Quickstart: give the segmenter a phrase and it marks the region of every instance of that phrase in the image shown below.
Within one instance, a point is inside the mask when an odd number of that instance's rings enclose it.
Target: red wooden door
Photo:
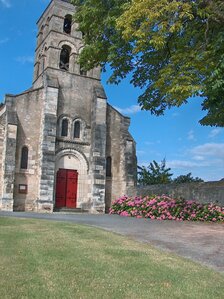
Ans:
[[[67,182],[66,199],[66,207],[71,208],[76,208],[77,194],[77,185],[78,175],[77,171],[69,170],[67,172]]]
[[[76,208],[77,202],[77,192],[78,176],[78,172],[75,170],[58,169],[60,170],[57,172],[56,193],[56,208],[66,207],[71,208]]]
[[[66,170],[62,169],[60,169],[57,173],[56,191],[56,208],[66,207],[66,190],[67,178],[67,174]]]

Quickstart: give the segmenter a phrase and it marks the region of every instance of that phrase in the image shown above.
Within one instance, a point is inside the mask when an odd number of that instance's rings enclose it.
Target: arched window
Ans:
[[[22,149],[21,154],[21,161],[20,168],[23,169],[27,169],[28,167],[28,149],[25,145]]]
[[[80,136],[81,126],[80,121],[76,121],[74,124],[74,138],[80,138]]]
[[[72,22],[72,16],[70,15],[66,15],[64,20],[64,24],[63,31],[68,34],[72,33],[71,32]]]
[[[60,56],[60,60],[59,67],[60,69],[68,71],[69,69],[69,64],[71,49],[69,46],[64,45],[62,48]]]
[[[112,170],[112,158],[111,157],[107,157],[106,162],[106,175],[107,177],[111,177],[112,175],[111,168]]]
[[[68,118],[67,120],[66,118],[62,120],[61,131],[61,136],[63,137],[67,137],[68,135]]]

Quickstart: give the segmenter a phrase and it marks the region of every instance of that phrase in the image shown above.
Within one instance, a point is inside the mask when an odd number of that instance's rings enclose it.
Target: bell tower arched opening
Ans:
[[[61,53],[60,55],[60,59],[59,68],[62,70],[69,71],[70,56],[71,52],[71,48],[69,46],[65,45],[63,46],[62,47]]]
[[[63,31],[68,34],[71,34],[72,24],[72,16],[70,15],[66,15],[64,21]]]

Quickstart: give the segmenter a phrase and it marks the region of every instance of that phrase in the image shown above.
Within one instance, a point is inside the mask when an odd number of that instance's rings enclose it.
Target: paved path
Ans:
[[[206,223],[183,222],[167,221],[161,221],[145,219],[128,218],[115,215],[100,215],[78,214],[61,214],[57,213],[49,214],[23,213],[25,212],[16,213],[6,212],[0,212],[0,216],[6,216],[24,218],[29,218],[44,219],[60,221],[67,221],[97,227],[130,237],[138,241],[149,243],[161,249],[173,252],[181,256],[186,257],[210,267],[220,272],[224,272],[224,224]]]

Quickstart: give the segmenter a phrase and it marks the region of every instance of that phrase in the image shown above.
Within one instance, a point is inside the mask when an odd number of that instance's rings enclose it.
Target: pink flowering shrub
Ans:
[[[187,201],[183,199],[173,199],[167,196],[163,195],[164,196],[155,196],[140,198],[142,197],[135,197],[135,198],[124,196],[114,201],[110,210],[110,214],[116,214],[127,217],[146,218],[161,220],[171,220],[182,221],[186,220],[191,221],[205,221],[220,222],[224,222],[224,207],[221,207],[214,204],[201,204],[194,201]]]

